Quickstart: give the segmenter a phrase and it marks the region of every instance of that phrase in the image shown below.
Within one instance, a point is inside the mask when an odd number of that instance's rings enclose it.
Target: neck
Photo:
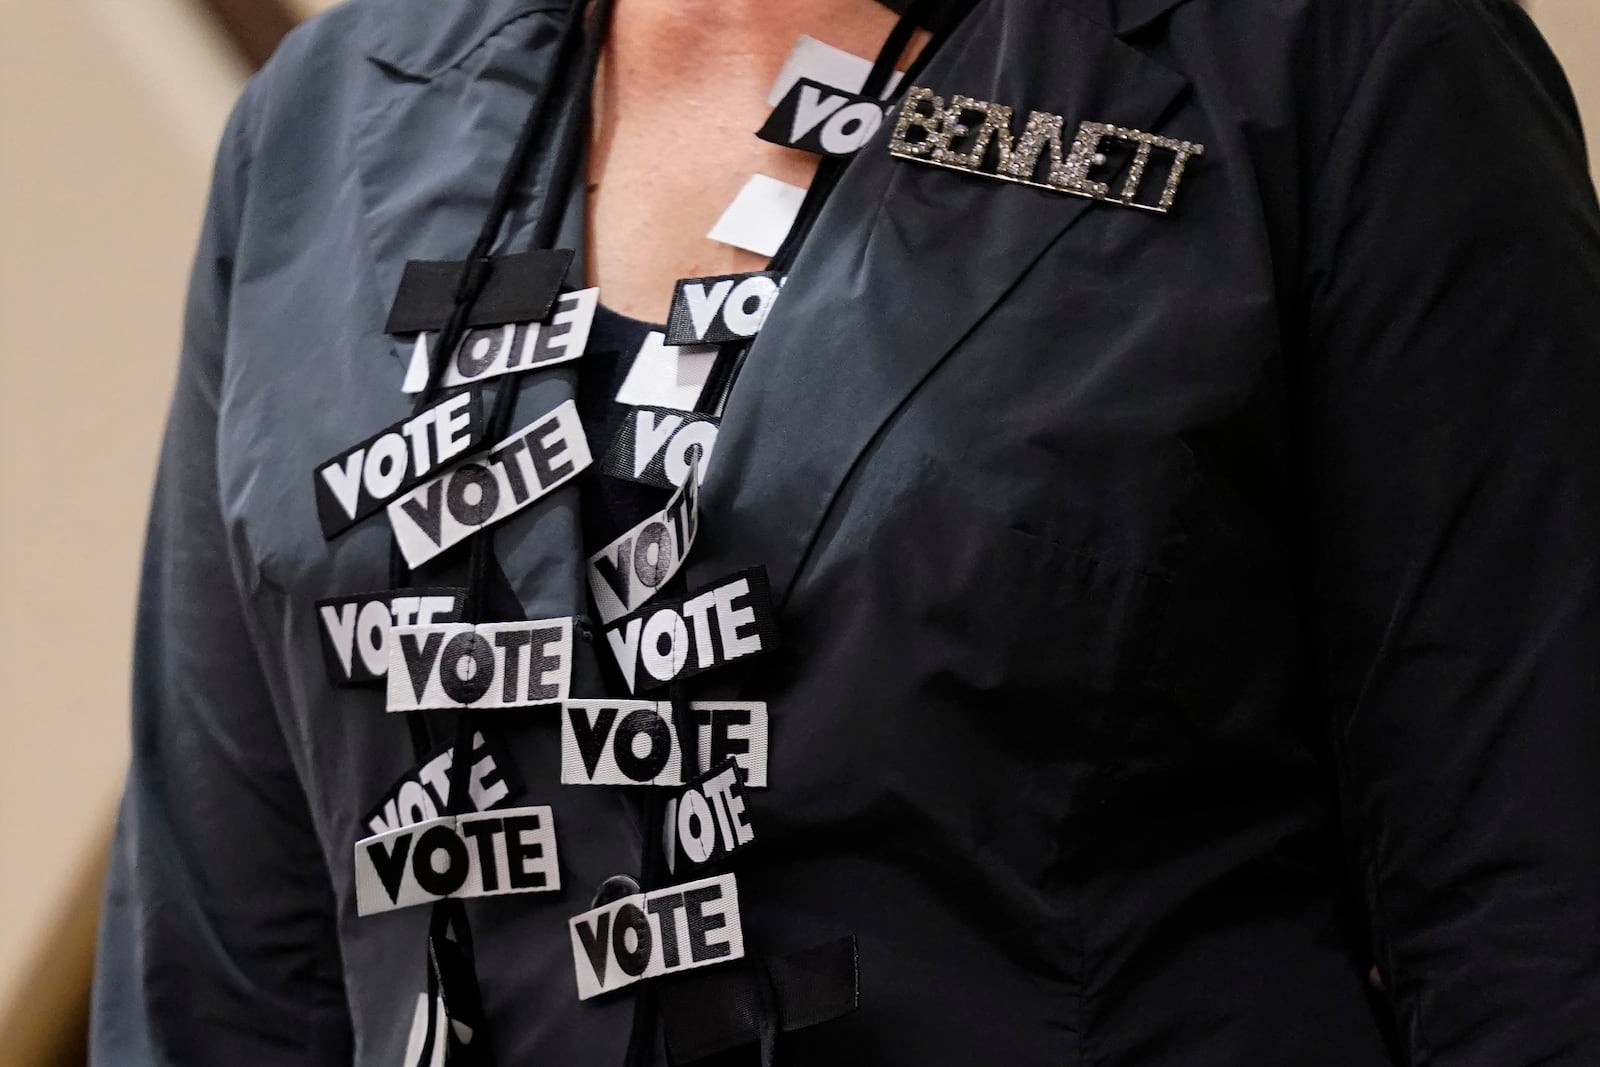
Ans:
[[[872,59],[897,17],[890,8],[874,0],[617,0],[609,51],[614,63],[648,73],[657,84],[685,78],[711,80],[747,77],[772,79],[800,35],[806,34]]]

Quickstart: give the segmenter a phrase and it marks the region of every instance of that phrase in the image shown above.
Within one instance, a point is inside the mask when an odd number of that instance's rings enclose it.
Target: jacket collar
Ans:
[[[368,6],[368,57],[400,74],[413,79],[428,80],[458,64],[485,39],[511,21],[538,12],[563,10],[563,0],[392,0],[385,4]]]
[[[397,0],[370,10],[369,57],[409,77],[426,81],[460,62],[482,40],[512,20],[536,12],[560,10],[564,6],[561,0]],[[1118,36],[1125,37],[1149,25],[1186,0],[1059,0],[1062,4],[1111,27]],[[939,17],[958,18],[981,0],[948,0]]]

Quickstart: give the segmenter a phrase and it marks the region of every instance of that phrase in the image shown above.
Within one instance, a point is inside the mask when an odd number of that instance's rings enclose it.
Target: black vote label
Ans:
[[[608,447],[602,466],[603,473],[612,477],[665,488],[681,487],[698,464],[702,481],[715,445],[719,424],[717,417],[657,407],[638,407],[629,411]]]
[[[672,346],[716,344],[751,338],[759,332],[786,278],[781,272],[748,272],[748,273],[680,279],[676,282],[664,342]]]
[[[488,426],[477,391],[458,393],[387,427],[322,464],[315,470],[314,481],[319,520],[325,539],[333,538],[482,443]]]
[[[387,674],[390,657],[389,640],[393,627],[457,622],[465,602],[466,589],[445,587],[386,591],[323,599],[316,602],[323,653],[329,678],[337,685],[358,685],[382,682]]]
[[[700,674],[737,659],[767,652],[778,646],[778,629],[765,569],[757,566],[736,573],[675,600],[659,601],[618,620],[605,631],[606,639],[630,692],[649,691],[675,680]]]
[[[467,328],[513,322],[542,322],[550,313],[574,254],[570,249],[552,249],[492,257],[490,275],[466,319]],[[412,261],[407,262],[384,329],[388,334],[403,335],[444,328],[454,305],[456,288],[466,265],[465,261]]]
[[[720,860],[752,843],[756,837],[749,821],[742,773],[736,761],[729,759],[687,784],[679,795],[668,801],[663,824],[663,847],[670,873],[676,875],[680,869],[692,869]]]
[[[440,818],[448,810],[454,742],[447,742],[426,755],[420,764],[402,776],[365,816],[362,821],[373,835]],[[489,731],[476,731],[473,736],[467,785],[472,811],[480,812],[495,809],[522,792],[522,783],[508,752],[499,736]]]
[[[831,87],[810,79],[801,78],[790,88],[758,132],[759,138],[775,144],[832,156],[851,156],[878,131],[886,116],[886,105],[869,97]]]

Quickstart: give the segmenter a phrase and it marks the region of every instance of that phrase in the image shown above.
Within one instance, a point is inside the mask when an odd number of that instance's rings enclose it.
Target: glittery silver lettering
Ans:
[[[907,93],[902,103],[889,143],[889,151],[894,155],[906,158],[917,158],[927,155],[935,146],[937,133],[944,110],[944,100],[927,88],[913,87]],[[907,139],[907,134],[912,126],[921,128],[925,133],[921,139],[913,141]],[[928,104],[931,109],[926,112],[919,109],[922,104]]]
[[[1082,122],[1064,158],[1062,144],[1063,116],[1045,112],[1030,112],[1021,136],[1014,140],[1010,132],[1011,107],[964,96],[954,96],[949,107],[929,89],[916,87],[908,91],[890,140],[890,153],[934,165],[980,173],[991,141],[995,145],[997,162],[992,178],[1163,214],[1170,210],[1189,159],[1204,155],[1204,145],[1099,122]],[[1102,146],[1109,138],[1137,146],[1117,194],[1112,196],[1110,183],[1091,178],[1092,170],[1108,165]],[[1157,204],[1141,203],[1136,200],[1154,150],[1173,153],[1173,161]],[[1044,182],[1036,178],[1041,155],[1048,144],[1050,163]],[[913,125],[925,131],[922,139],[911,141],[906,135]],[[964,119],[981,113],[984,122],[974,130]]]
[[[1104,163],[1104,156],[1099,153],[1099,147],[1104,138],[1114,133],[1115,128],[1101,123],[1083,122],[1079,127],[1066,163],[1060,169],[1052,168],[1049,184],[1059,189],[1096,199],[1106,199],[1110,187],[1106,183],[1090,180],[1088,174],[1093,167]]]
[[[931,158],[935,161],[970,170],[978,169],[994,130],[990,111],[993,106],[989,102],[959,95],[952,98],[950,107],[945,110],[939,138],[940,144],[933,151]],[[974,112],[982,113],[986,119],[963,152],[950,147],[973,131],[962,121],[963,115]]]
[[[1203,155],[1205,150],[1203,145],[1185,141],[1177,142],[1174,160],[1169,171],[1168,177],[1156,210],[1164,213],[1170,210],[1174,202],[1179,184],[1189,159]]]
[[[1035,111],[1030,113],[1021,136],[1013,146],[1001,143],[998,175],[1032,183],[1042,149],[1048,144],[1050,151],[1050,175],[1055,175],[1062,166],[1062,151],[1061,136],[1064,120],[1060,115]]]

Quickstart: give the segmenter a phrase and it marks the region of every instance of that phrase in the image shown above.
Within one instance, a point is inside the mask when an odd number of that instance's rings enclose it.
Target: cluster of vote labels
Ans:
[[[764,568],[749,568],[668,597],[659,595],[684,565],[698,534],[700,484],[714,453],[719,417],[696,408],[721,345],[750,341],[759,332],[785,281],[781,273],[757,272],[679,280],[664,330],[647,336],[615,398],[628,409],[620,430],[598,458],[604,475],[673,490],[667,504],[587,559],[586,572],[605,647],[632,697],[592,700],[570,693],[576,619],[566,618],[480,622],[463,619],[467,590],[445,586],[388,590],[329,598],[315,604],[327,672],[333,684],[380,689],[388,712],[490,709],[559,715],[562,787],[650,787],[670,790],[660,843],[676,884],[608,901],[568,920],[578,996],[585,999],[652,977],[740,958],[744,951],[735,877],[711,871],[755,839],[748,794],[767,785],[768,708],[760,701],[692,701],[675,717],[665,686],[775,648],[778,630]],[[440,398],[317,466],[313,478],[319,522],[330,540],[383,511],[403,559],[413,569],[550,494],[596,462],[572,400],[542,412],[502,440],[490,440],[482,383],[573,361],[585,352],[599,296],[597,289],[562,290],[570,251],[500,256],[453,352],[435,352],[462,264],[417,261],[408,264],[386,330],[412,340],[402,392],[422,394],[434,361]],[[452,747],[442,745],[396,782],[361,820],[367,835],[354,846],[357,913],[369,915],[444,899],[559,891],[561,887],[555,808],[521,801],[526,786],[497,735],[485,728],[472,736],[465,802],[451,805]],[[802,37],[768,99],[775,111],[759,133],[762,139],[823,154],[847,155],[884,123],[885,105],[859,96],[867,61]],[[709,233],[713,238],[769,255],[791,226],[804,191],[756,174]],[[422,996],[413,1038],[444,1008]]]

